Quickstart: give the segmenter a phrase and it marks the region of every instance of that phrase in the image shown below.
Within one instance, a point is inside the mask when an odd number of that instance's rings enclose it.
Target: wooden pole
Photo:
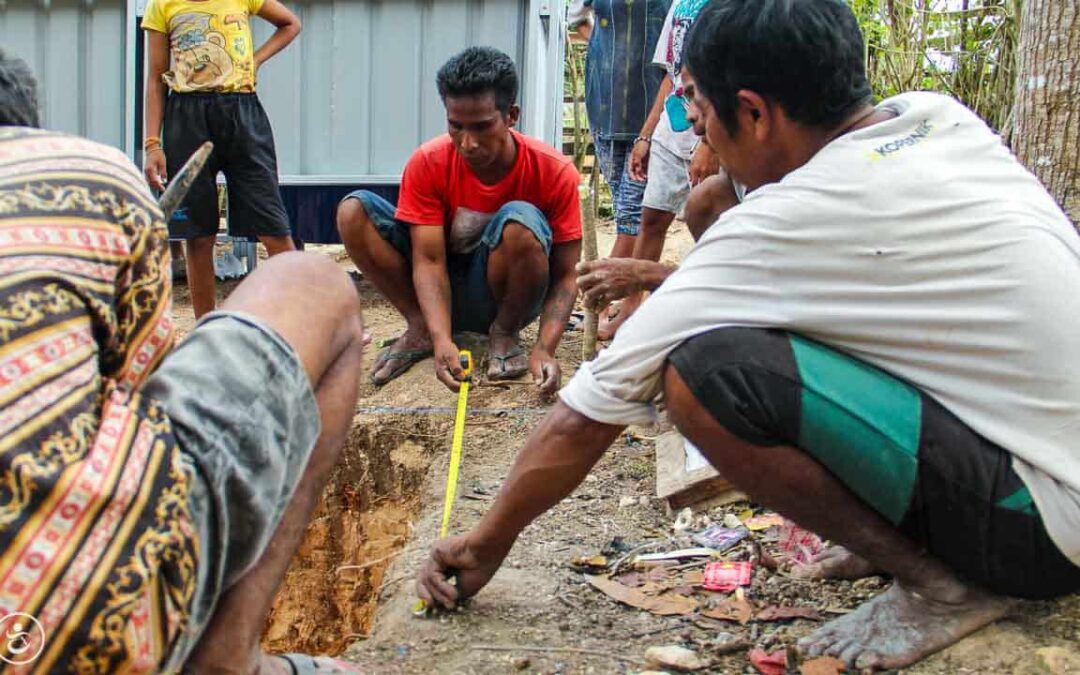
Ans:
[[[597,206],[599,183],[599,174],[598,167],[594,166],[590,176],[590,186],[583,221],[582,259],[590,263],[598,258],[598,249],[596,233]],[[598,316],[596,312],[586,307],[582,360],[588,361],[594,358],[596,351],[598,322]]]

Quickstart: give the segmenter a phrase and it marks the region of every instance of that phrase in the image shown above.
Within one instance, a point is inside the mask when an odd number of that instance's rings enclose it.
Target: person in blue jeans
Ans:
[[[614,258],[631,257],[640,225],[645,182],[633,179],[629,172],[628,160],[635,144],[642,141],[639,132],[643,127],[665,73],[650,64],[672,0],[575,0],[571,5],[568,17],[570,25],[589,40],[586,58],[586,110],[599,168],[611,190],[617,234],[610,256]],[[601,320],[606,325],[606,308]],[[601,334],[607,333],[601,325]]]

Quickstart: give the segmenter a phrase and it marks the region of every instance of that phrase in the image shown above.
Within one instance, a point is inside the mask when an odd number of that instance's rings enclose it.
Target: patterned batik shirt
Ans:
[[[156,402],[143,398],[138,390],[173,344],[167,228],[137,169],[117,150],[75,137],[24,128],[0,127],[0,659],[16,672],[153,672],[185,629],[195,587],[198,552],[188,505],[189,476],[168,420]]]

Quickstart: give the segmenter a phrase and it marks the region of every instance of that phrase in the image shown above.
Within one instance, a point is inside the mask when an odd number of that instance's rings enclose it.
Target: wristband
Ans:
[[[144,139],[143,150],[149,150],[155,147],[160,148],[161,146],[161,141],[160,137],[148,137]]]
[[[633,145],[635,145],[639,142],[645,142],[651,144],[651,137],[642,136],[638,136],[633,140]]]

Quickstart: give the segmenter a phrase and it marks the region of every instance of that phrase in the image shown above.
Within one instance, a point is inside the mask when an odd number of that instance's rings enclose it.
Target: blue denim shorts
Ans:
[[[452,296],[451,319],[453,332],[466,331],[488,333],[497,313],[497,306],[487,280],[488,261],[491,253],[501,242],[505,225],[509,222],[519,223],[533,233],[541,244],[546,256],[550,257],[552,242],[552,232],[546,216],[533,204],[523,201],[510,201],[494,213],[483,231],[479,245],[471,252],[463,254],[447,254],[447,264]],[[395,218],[395,206],[377,194],[366,190],[358,190],[345,197],[359,200],[380,234],[411,265],[412,257],[410,224]],[[536,319],[542,310],[543,299],[530,312],[527,324]],[[546,297],[546,290],[540,297]]]
[[[219,311],[205,315],[191,334],[177,345],[143,387],[142,393],[159,401],[171,420],[191,482],[189,504],[200,547],[200,561],[188,629],[171,651],[164,672],[177,672],[200,637],[222,594],[238,581],[262,556],[296,490],[322,426],[310,380],[294,349],[273,329],[251,315]]]

